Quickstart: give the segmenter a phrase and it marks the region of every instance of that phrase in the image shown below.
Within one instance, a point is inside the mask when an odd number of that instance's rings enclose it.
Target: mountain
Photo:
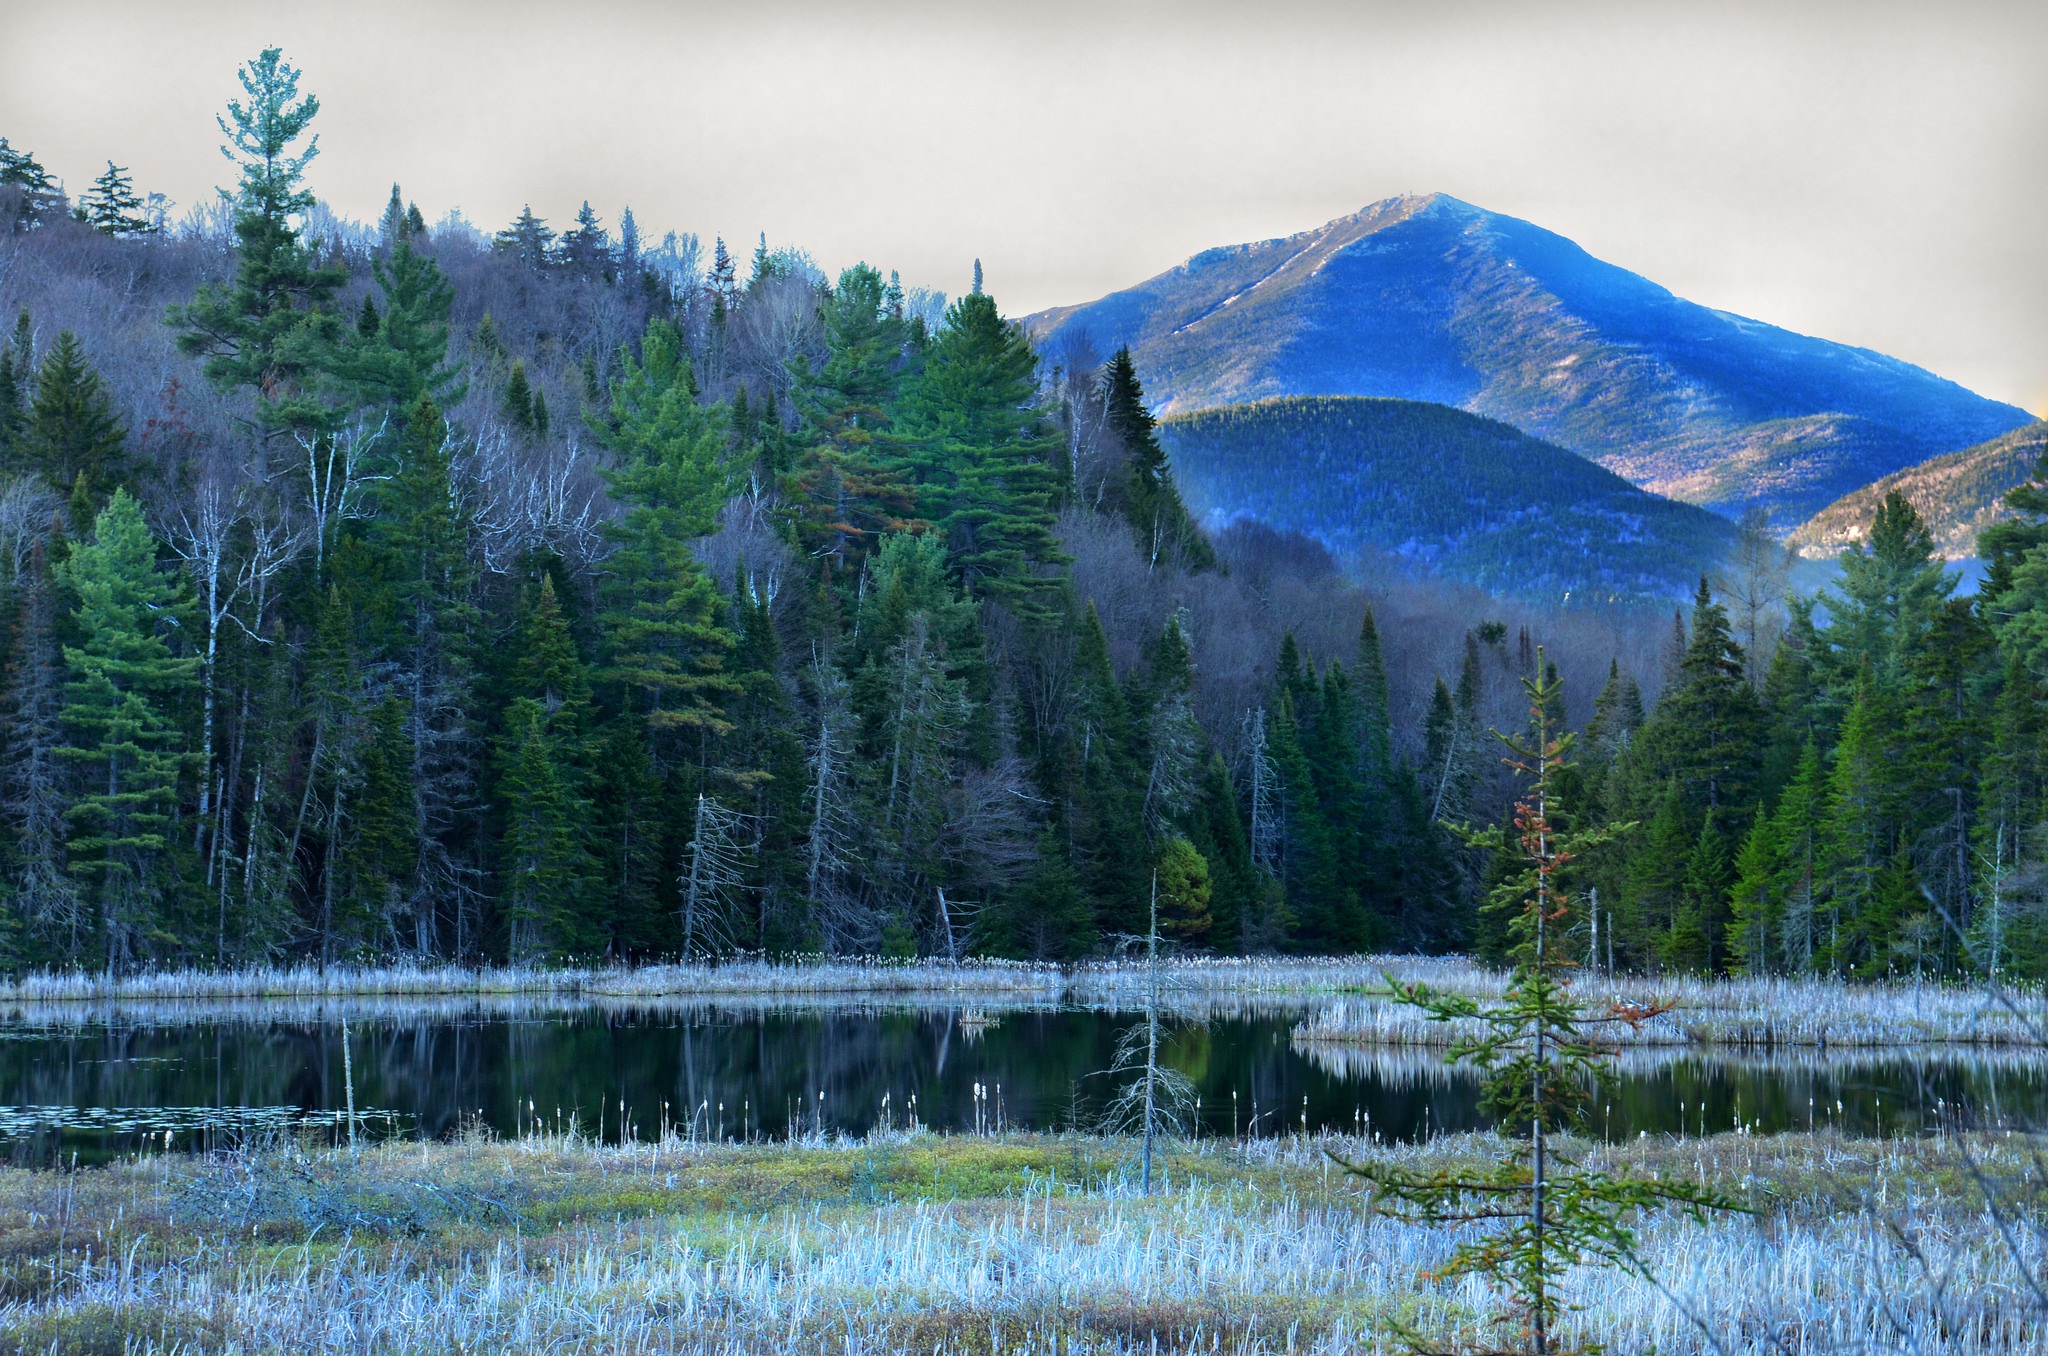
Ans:
[[[2048,421],[2041,421],[1969,448],[1940,456],[1884,477],[1837,499],[1798,527],[1787,541],[1804,556],[1814,559],[1831,559],[1866,536],[1879,503],[1894,488],[1904,494],[1927,523],[1942,554],[1955,561],[1975,556],[1977,535],[1988,526],[2012,515],[2001,500],[2004,493],[2028,479],[2048,449]]]
[[[1575,594],[1582,601],[1633,601],[1684,594],[1726,554],[1734,533],[1727,520],[1699,508],[1649,494],[1596,464],[1502,423],[1433,403],[1354,397],[1287,397],[1171,415],[1159,427],[1179,489],[1191,512],[1212,528],[1246,517],[1317,539],[1342,561],[1389,555],[1486,588],[1529,595]]]
[[[1044,351],[1130,344],[1148,391],[1166,414],[1288,395],[1363,395],[1432,401],[1502,420],[1599,462],[1642,487],[1732,514],[1756,502],[1784,523],[1801,520],[1847,490],[1917,461],[2003,434],[2031,417],[1894,358],[1797,334],[1691,303],[1536,226],[1438,194],[1390,199],[1301,235],[1203,252],[1178,268],[1092,303],[1040,313],[1025,322]]]

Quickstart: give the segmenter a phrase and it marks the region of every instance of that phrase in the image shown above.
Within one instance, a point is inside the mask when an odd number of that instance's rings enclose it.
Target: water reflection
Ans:
[[[588,1131],[651,1137],[667,1125],[727,1138],[827,1131],[861,1134],[883,1123],[966,1130],[981,1124],[1040,1130],[1089,1125],[1115,1090],[1104,1072],[1134,1015],[1071,1010],[814,1005],[794,1010],[747,1004],[637,1006],[508,1005],[445,1000],[182,1012],[127,1008],[40,1022],[23,1013],[0,1029],[0,1137],[16,1145],[114,1146],[143,1133],[205,1143],[207,1109],[221,1109],[220,1132],[298,1115],[327,1126],[347,1100],[340,1019],[347,1017],[355,1102],[393,1126],[441,1136],[474,1119],[502,1134],[575,1121]],[[1913,1058],[1814,1051],[1767,1058],[1718,1058],[1677,1050],[1631,1052],[1596,1107],[1594,1132],[1614,1136],[1836,1126],[1850,1134],[1916,1134],[1955,1118],[2048,1120],[2048,1064],[2013,1053]],[[1366,1130],[1396,1141],[1482,1127],[1476,1079],[1426,1050],[1297,1048],[1290,1036],[1300,1010],[1243,1012],[1169,1024],[1162,1056],[1199,1089],[1198,1126],[1212,1136]]]

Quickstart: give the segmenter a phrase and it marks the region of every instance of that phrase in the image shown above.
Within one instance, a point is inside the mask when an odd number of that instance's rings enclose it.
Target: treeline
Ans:
[[[1891,508],[1833,601],[1785,606],[1782,555],[1752,530],[1719,585],[1682,628],[1626,610],[1549,613],[1430,581],[1348,583],[1314,542],[1247,523],[1209,539],[1190,522],[1127,354],[1045,368],[979,284],[948,307],[863,264],[828,280],[799,252],[758,247],[749,263],[674,234],[651,246],[588,211],[560,237],[530,212],[494,238],[394,199],[374,229],[334,220],[305,187],[314,105],[274,51],[244,70],[250,96],[229,113],[242,173],[228,210],[155,231],[116,232],[8,182],[0,290],[26,313],[0,348],[0,598],[11,623],[0,701],[0,944],[8,968],[427,958],[536,961],[789,951],[1071,957],[1111,950],[1160,920],[1180,944],[1219,951],[1497,948],[1497,923],[1475,912],[1493,867],[1445,826],[1502,818],[1512,788],[1487,734],[1524,718],[1520,679],[1555,664],[1584,756],[1565,812],[1639,821],[1634,833],[1580,865],[1573,906],[1623,965],[1871,973],[2039,963],[2040,796],[2031,529],[2010,529],[1984,603],[1955,601],[1908,509]]]

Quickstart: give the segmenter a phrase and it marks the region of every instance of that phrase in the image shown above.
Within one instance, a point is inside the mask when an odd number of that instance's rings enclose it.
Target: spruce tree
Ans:
[[[101,379],[87,359],[77,337],[68,330],[61,333],[37,372],[34,397],[20,441],[15,469],[40,475],[56,492],[81,494],[95,504],[132,474],[126,447],[127,432]]]
[[[622,354],[623,374],[612,390],[609,421],[595,426],[616,460],[605,478],[625,510],[604,529],[616,548],[600,584],[599,626],[606,642],[602,676],[663,745],[686,730],[720,735],[730,728],[721,704],[734,687],[723,666],[736,638],[722,620],[719,592],[693,554],[689,542],[712,531],[732,481],[720,419],[699,404],[679,333],[657,319],[643,337],[641,358]]]
[[[1874,516],[1868,540],[1856,542],[1840,559],[1839,593],[1821,595],[1833,619],[1827,629],[1827,654],[1836,684],[1846,689],[1865,671],[1886,692],[1902,681],[1907,667],[1941,605],[1957,585],[1957,576],[1945,572],[1923,520],[1901,493],[1889,491]]]
[[[573,746],[556,731],[548,709],[537,699],[519,696],[506,709],[498,742],[498,794],[504,806],[505,824],[501,846],[502,879],[499,904],[508,929],[507,955],[514,964],[591,955],[602,939],[582,906],[587,868],[580,837],[589,812],[574,788]]]
[[[1103,370],[1099,391],[1106,427],[1122,446],[1128,463],[1127,484],[1118,497],[1119,505],[1137,535],[1141,551],[1152,564],[1176,553],[1195,569],[1213,568],[1214,552],[1194,524],[1181,499],[1127,345],[1121,346]]]
[[[1551,1353],[1557,1324],[1568,1309],[1563,1288],[1570,1273],[1589,1262],[1647,1276],[1629,1217],[1651,1208],[1676,1206],[1703,1224],[1706,1211],[1739,1208],[1716,1193],[1684,1183],[1634,1178],[1588,1168],[1557,1144],[1556,1133],[1582,1124],[1615,1049],[1601,1034],[1618,1026],[1636,1027],[1669,1011],[1668,1005],[1590,1004],[1571,993],[1571,970],[1559,931],[1569,913],[1569,887],[1575,859],[1631,826],[1606,824],[1570,830],[1553,817],[1555,779],[1569,767],[1573,737],[1550,725],[1547,668],[1539,657],[1525,686],[1532,707],[1529,737],[1506,737],[1510,767],[1526,786],[1508,825],[1474,836],[1474,843],[1508,862],[1490,905],[1496,912],[1512,912],[1513,974],[1504,997],[1490,1004],[1388,979],[1398,999],[1422,1008],[1431,1019],[1477,1028],[1452,1042],[1449,1058],[1476,1066],[1482,1072],[1485,1103],[1509,1133],[1526,1137],[1526,1150],[1483,1170],[1426,1171],[1337,1161],[1369,1181],[1401,1214],[1424,1223],[1490,1226],[1488,1232],[1461,1240],[1437,1276],[1476,1275],[1503,1290],[1511,1302],[1518,1346],[1490,1348]],[[1397,1323],[1396,1332],[1414,1351],[1436,1350],[1423,1336]]]

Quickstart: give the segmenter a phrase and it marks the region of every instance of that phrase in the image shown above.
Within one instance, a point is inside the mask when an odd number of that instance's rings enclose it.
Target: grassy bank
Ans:
[[[1139,963],[1099,962],[1065,967],[1001,961],[759,961],[598,969],[396,967],[34,975],[0,985],[0,1021],[54,1025],[110,1019],[189,1020],[201,1007],[226,1019],[365,1015],[444,1003],[530,1012],[544,1005],[792,1007],[926,1004],[1013,1009],[1069,1006],[1128,1011],[1143,1005],[1152,984]],[[1578,986],[1597,997],[1672,1001],[1671,1015],[1616,1037],[1628,1045],[1757,1049],[1934,1045],[2032,1047],[2048,1046],[2048,1003],[2039,989],[1905,983],[1851,984],[1827,980],[1646,978],[1603,979],[1586,974]],[[1484,998],[1498,997],[1505,978],[1461,958],[1397,957],[1190,959],[1164,963],[1157,991],[1165,1008],[1190,1017],[1259,1009],[1309,1009],[1296,1034],[1302,1047],[1444,1046],[1457,1032],[1386,996],[1386,976]]]
[[[1390,1315],[1440,1334],[1475,1333],[1497,1309],[1483,1288],[1419,1279],[1445,1256],[1454,1235],[1376,1216],[1356,1183],[1330,1168],[1320,1140],[1178,1145],[1166,1153],[1164,1191],[1137,1195],[1131,1142],[1084,1137],[949,1138],[918,1134],[810,1144],[598,1146],[563,1136],[315,1150],[285,1143],[205,1160],[158,1156],[72,1173],[0,1168],[0,1349],[11,1351],[814,1352],[1375,1351]],[[1642,1141],[1617,1151],[1639,1167],[1719,1184],[1758,1210],[1703,1228],[1672,1216],[1643,1221],[1643,1248],[1667,1290],[1614,1275],[1574,1276],[1576,1336],[1619,1352],[2036,1351],[2048,1340],[2048,1314],[2033,1304],[2024,1273],[2043,1269],[2042,1177],[2020,1139],[1877,1141],[1727,1135],[1700,1142]],[[1402,1151],[1333,1140],[1346,1153],[1484,1160],[1504,1146],[1466,1137]],[[1985,1184],[2018,1212],[1988,1215]]]

